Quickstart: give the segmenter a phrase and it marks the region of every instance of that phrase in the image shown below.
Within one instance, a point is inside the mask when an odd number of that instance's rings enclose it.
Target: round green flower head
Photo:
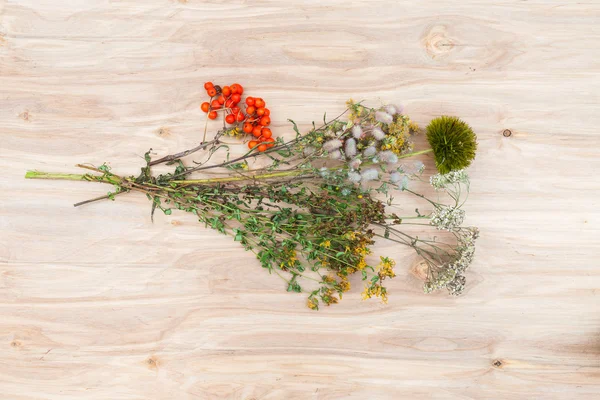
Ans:
[[[441,116],[432,120],[427,127],[427,139],[433,150],[437,169],[441,174],[445,174],[451,171],[463,169],[469,166],[475,156],[477,147],[476,136],[472,129],[468,124],[456,117],[450,116]]]

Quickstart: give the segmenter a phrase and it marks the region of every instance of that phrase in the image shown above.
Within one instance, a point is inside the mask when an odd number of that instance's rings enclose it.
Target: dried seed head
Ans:
[[[353,183],[357,183],[361,181],[361,174],[357,173],[358,172],[349,171],[348,173],[348,177],[349,181]]]
[[[355,139],[351,138],[350,138],[346,140],[345,145],[345,155],[348,157],[353,157],[356,155],[357,151],[356,143]]]
[[[444,174],[454,170],[459,170],[468,167],[475,156],[477,147],[476,135],[468,124],[456,117],[446,116],[442,116],[432,120],[427,127],[427,139],[433,150],[437,168],[440,173]]]
[[[384,131],[377,127],[374,127],[371,132],[371,135],[378,141],[380,141],[384,139],[386,135]]]
[[[382,123],[389,124],[393,122],[393,116],[384,111],[377,111],[375,114],[375,119],[378,121]]]
[[[355,125],[352,129],[352,134],[355,139],[360,139],[363,133],[361,126],[357,125]]]
[[[340,159],[342,158],[342,154],[340,150],[338,149],[339,150],[334,150],[328,153],[330,154],[328,155],[330,159]]]
[[[382,151],[378,153],[378,157],[381,162],[389,163],[394,164],[398,162],[398,156],[393,152],[389,150],[385,150],[387,151]]]
[[[397,183],[401,181],[402,176],[403,175],[398,172],[394,172],[390,174],[390,181],[393,183]]]
[[[323,149],[329,152],[330,152],[339,148],[342,146],[342,141],[338,139],[333,139],[328,141],[323,144]]]
[[[349,163],[350,168],[353,169],[358,169],[360,166],[362,162],[360,159],[356,158],[353,158]]]
[[[370,168],[365,170],[361,172],[361,180],[362,182],[366,182],[378,179],[379,175],[379,174],[378,170],[374,168]]]
[[[377,149],[373,146],[369,146],[363,151],[363,155],[366,157],[372,157],[377,153]]]

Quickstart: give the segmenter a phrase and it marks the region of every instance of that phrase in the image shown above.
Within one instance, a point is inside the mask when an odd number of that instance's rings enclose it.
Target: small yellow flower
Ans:
[[[412,121],[410,121],[408,127],[409,125],[409,129],[414,132],[418,132],[419,128],[418,124]]]
[[[352,240],[356,239],[357,234],[361,233],[359,232],[350,231],[345,234],[345,237]]]
[[[396,276],[394,271],[393,270],[395,263],[396,262],[386,257],[380,257],[381,261],[379,265],[378,266],[379,271],[379,275],[382,279],[383,278],[387,277],[392,278]]]
[[[368,285],[365,285],[365,288],[361,294],[362,299],[365,300],[366,300],[372,297],[371,291]]]
[[[339,284],[340,287],[343,292],[346,292],[350,290],[351,286],[350,282],[346,279],[344,278]]]
[[[313,310],[317,309],[318,308],[318,304],[317,301],[310,298],[307,301],[307,307]]]
[[[362,299],[364,300],[374,297],[380,297],[383,303],[387,303],[388,300],[387,293],[386,289],[379,284],[376,284],[371,286],[365,285],[365,289],[362,293]]]
[[[361,195],[356,196],[360,199],[361,199],[364,197]]]
[[[359,261],[359,262],[356,267],[358,270],[362,270],[367,266],[366,261],[364,257],[362,257]]]
[[[330,240],[327,240],[321,243],[322,248],[323,247],[326,248],[330,248],[331,244]]]

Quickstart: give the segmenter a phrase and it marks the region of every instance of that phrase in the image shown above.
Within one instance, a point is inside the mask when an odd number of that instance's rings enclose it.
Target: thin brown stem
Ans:
[[[214,144],[218,144],[218,139],[215,139],[208,142],[202,142],[197,146],[191,149],[186,150],[181,152],[170,155],[168,155],[157,160],[152,161],[147,165],[152,166],[167,162],[173,161],[184,157],[206,148]]]
[[[116,194],[106,195],[102,196],[91,199],[76,203],[72,206],[76,207],[91,203],[93,202],[111,198],[111,196],[118,194],[119,193],[114,193]]]

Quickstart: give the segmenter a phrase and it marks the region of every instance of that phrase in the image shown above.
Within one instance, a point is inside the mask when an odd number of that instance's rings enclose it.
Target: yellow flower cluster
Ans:
[[[356,267],[358,270],[362,270],[367,266],[366,261],[364,257],[361,257],[361,258],[356,266]]]
[[[351,231],[344,234],[345,238],[355,241],[359,239],[357,243],[354,244],[354,248],[352,249],[347,245],[345,250],[348,252],[351,251],[355,254],[360,255],[364,257],[366,255],[371,254],[371,250],[367,247],[369,243],[368,239],[366,237],[362,236],[360,232]]]
[[[340,283],[339,281],[339,285],[342,291],[345,292],[349,291],[351,287],[351,285],[349,281],[345,278],[344,277]]]
[[[224,131],[224,135],[238,138],[244,136],[245,136],[245,134],[241,129],[237,127],[232,127],[234,128],[227,129]]]
[[[350,275],[354,274],[357,270],[356,268],[352,267],[346,267],[343,271],[347,274],[346,275],[343,273],[338,271],[337,274],[340,278],[344,279],[349,275]]]
[[[318,307],[318,303],[316,301],[311,298],[310,297],[307,301],[307,307],[313,310],[317,309]]]
[[[294,266],[297,260],[297,255],[295,250],[291,250],[289,253],[287,261],[281,262],[280,267],[283,271],[287,270],[288,265],[290,267]]]
[[[364,300],[369,299],[373,297],[380,297],[383,303],[387,303],[388,299],[387,294],[387,290],[379,284],[375,284],[371,286],[367,285],[366,285],[364,290],[362,293],[362,299]]]
[[[348,120],[354,123],[354,122],[358,122],[359,119],[364,116],[365,111],[365,107],[355,103],[353,99],[349,99],[346,103],[346,105],[350,111],[350,113],[348,116]]]
[[[357,234],[360,234],[360,232],[353,231],[349,231],[343,236],[348,239],[355,240],[357,236]]]
[[[379,265],[378,266],[379,271],[378,273],[381,279],[383,279],[386,277],[392,278],[396,276],[394,271],[393,270],[393,269],[395,265],[395,261],[387,257],[380,257],[381,261]]]
[[[411,124],[416,128],[416,124],[412,123],[407,116],[397,115],[394,118],[394,122],[388,125],[388,131],[385,138],[381,143],[380,150],[390,150],[400,156],[407,148],[408,144],[408,136],[411,131]]]
[[[322,289],[322,295],[321,297],[324,302],[328,305],[332,304],[336,304],[338,303],[338,299],[339,298],[335,297],[333,289],[329,288],[325,290]]]

